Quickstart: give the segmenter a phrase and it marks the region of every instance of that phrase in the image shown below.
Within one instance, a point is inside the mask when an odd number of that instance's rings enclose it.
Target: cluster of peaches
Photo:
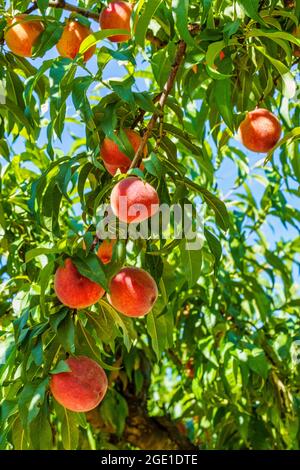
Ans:
[[[105,395],[107,388],[107,377],[101,366],[87,356],[71,357],[66,361],[71,371],[52,375],[50,386],[53,395],[58,402],[66,408],[76,412],[85,412],[97,407]],[[132,317],[138,317],[146,315],[150,311],[157,299],[158,291],[156,283],[150,274],[142,269],[134,267],[124,267],[110,280],[108,299],[111,305],[122,314]],[[156,190],[149,184],[134,176],[130,176],[120,181],[113,189],[111,195],[111,206],[114,213],[122,222],[129,223],[133,222],[138,223],[152,216],[158,208],[159,200]],[[101,286],[80,274],[71,259],[67,259],[64,266],[57,268],[54,285],[56,294],[62,303],[72,308],[85,308],[97,302],[105,293]],[[277,118],[268,110],[258,108],[248,114],[240,126],[239,133],[242,142],[248,149],[258,152],[268,152],[275,146],[281,136],[281,126]],[[131,162],[130,158],[122,152],[116,143],[106,137],[101,148],[101,155],[107,170],[114,176],[116,172],[127,173]],[[97,252],[98,256],[105,265],[111,261],[115,240],[102,242]],[[140,136],[132,130],[124,129],[128,139],[135,152],[139,146]],[[126,205],[119,203],[122,197],[126,198]],[[139,212],[141,206],[147,210]]]
[[[30,19],[30,15],[20,14],[8,20],[8,25],[5,34],[5,41],[10,50],[16,55],[24,57],[32,57],[33,53],[33,49],[45,28],[43,22],[37,19]],[[128,31],[128,34],[109,36],[110,41],[119,43],[128,41],[131,36],[130,22],[132,10],[132,5],[126,2],[121,1],[117,1],[109,4],[101,13],[99,17],[100,26],[102,30],[117,29]],[[92,30],[88,27],[73,19],[67,21],[62,34],[56,46],[60,55],[67,58],[74,59],[79,52],[80,46],[85,38],[92,34]],[[84,54],[84,61],[89,60],[93,55],[95,51],[95,46],[91,46]]]
[[[62,372],[52,375],[50,385],[52,393],[56,400],[67,409],[77,412],[86,412],[98,406],[106,393],[108,384],[106,375],[101,366],[87,356],[69,357],[66,362],[69,368],[69,372]],[[143,269],[134,267],[123,267],[110,281],[108,299],[111,305],[122,314],[131,317],[142,317],[149,313],[158,297],[158,291],[156,283],[152,276]],[[114,213],[123,223],[138,223],[148,219],[159,209],[159,199],[156,190],[136,176],[129,176],[117,183],[111,194],[111,206]],[[65,305],[74,309],[88,308],[99,301],[105,293],[104,289],[98,284],[80,274],[72,261],[69,257],[55,273],[54,288],[58,299]],[[248,113],[239,128],[239,136],[245,147],[256,152],[268,152],[275,146],[281,136],[281,125],[277,118],[266,109],[258,108]],[[5,35],[6,43],[14,54],[31,58],[33,48],[44,29],[43,23],[37,20],[30,20],[24,15],[19,15],[9,21]],[[112,2],[102,12],[99,18],[101,29],[122,29],[128,31],[128,35],[111,36],[110,40],[116,42],[127,41],[130,37],[130,21],[132,6],[125,2]],[[78,53],[82,42],[91,32],[89,28],[74,20],[69,20],[57,45],[58,50],[61,56],[74,59]],[[113,177],[117,172],[126,174],[130,168],[131,160],[114,141],[106,137],[102,143],[101,156],[106,169]],[[115,240],[106,241],[100,245],[97,254],[103,265],[111,262]],[[134,153],[136,153],[141,143],[141,135],[130,129],[123,129]],[[96,47],[92,47],[83,55],[86,62],[93,54]],[[146,147],[143,156],[147,155]],[[121,203],[122,198],[127,203]]]

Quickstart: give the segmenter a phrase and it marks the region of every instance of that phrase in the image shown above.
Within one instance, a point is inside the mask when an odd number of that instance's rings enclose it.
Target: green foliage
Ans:
[[[105,38],[122,30],[97,31],[97,23],[90,22],[95,32],[86,39],[73,62],[49,51],[60,37],[65,16],[62,9],[48,8],[48,1],[38,0],[35,15],[42,15],[46,28],[34,50],[34,60],[18,57],[9,52],[1,37],[9,13],[26,11],[31,2],[16,0],[0,4],[0,82],[5,84],[5,103],[0,99],[0,449],[74,449],[131,448],[137,445],[123,438],[133,392],[151,416],[167,415],[174,423],[184,423],[189,440],[202,449],[299,449],[300,384],[298,364],[293,359],[294,342],[300,339],[299,320],[300,219],[299,88],[299,59],[295,54],[300,42],[292,33],[300,18],[300,2],[288,8],[283,1],[173,0],[136,2],[134,39],[115,48]],[[161,203],[191,204],[204,220],[203,247],[189,252],[185,240],[127,240],[116,245],[112,265],[104,266],[90,249],[100,220],[97,208],[109,200],[110,192],[120,176],[110,177],[99,158],[101,144],[105,136],[116,139],[114,130],[130,126],[143,133],[151,115],[157,111],[157,96],[162,92],[173,67],[179,40],[185,40],[187,49],[173,87],[148,143],[149,150],[142,176],[157,189]],[[53,274],[66,257],[72,257],[80,273],[108,289],[109,279],[123,264],[142,266],[158,281],[159,299],[146,319],[126,318],[114,310],[105,298],[89,309],[74,311],[62,306],[53,292]],[[51,374],[69,370],[64,360],[71,354],[90,356],[105,368],[111,387],[95,416],[72,413],[56,403],[48,390]],[[234,136],[246,112],[258,106],[266,107],[278,115],[283,126],[283,138],[262,162],[244,149]],[[96,58],[84,65],[81,54],[93,44],[97,44]],[[99,2],[80,0],[77,5],[98,14]],[[122,70],[121,77],[107,77],[107,69],[117,61]]]

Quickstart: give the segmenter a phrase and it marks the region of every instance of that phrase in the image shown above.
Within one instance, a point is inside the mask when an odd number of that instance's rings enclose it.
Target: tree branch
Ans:
[[[177,73],[184,58],[186,50],[186,44],[182,39],[178,45],[177,51],[174,63],[172,66],[171,71],[162,93],[159,100],[159,106],[157,110],[153,115],[147,127],[138,149],[133,159],[131,164],[130,169],[138,167],[141,161],[144,150],[148,140],[160,115],[161,115],[167,99],[174,85]]]
[[[73,5],[63,0],[50,0],[49,2],[49,6],[50,8],[54,8],[63,9],[72,12],[77,13],[88,18],[93,19],[97,21],[99,20],[99,13],[93,12],[84,8]],[[33,5],[24,12],[28,14],[38,9],[38,4],[37,6],[36,1],[33,1],[34,5]]]

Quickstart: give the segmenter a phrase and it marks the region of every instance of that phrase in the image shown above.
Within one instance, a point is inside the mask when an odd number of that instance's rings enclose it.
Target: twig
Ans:
[[[176,77],[178,71],[185,55],[186,49],[186,44],[182,39],[178,45],[177,51],[174,63],[172,66],[170,74],[166,83],[163,91],[159,100],[159,105],[156,112],[155,111],[147,127],[138,149],[133,159],[131,164],[130,169],[138,167],[140,163],[145,147],[150,136],[153,130],[158,118],[162,113],[167,99],[173,87]]]
[[[141,122],[142,122],[146,113],[146,111],[142,109],[141,108],[136,118],[132,124],[131,128],[133,129]],[[162,93],[163,92],[161,92],[153,98],[153,102],[154,104],[158,102],[160,100]]]
[[[99,13],[93,12],[84,8],[73,5],[63,0],[50,0],[49,2],[49,6],[50,8],[54,8],[63,9],[68,11],[77,13],[88,18],[93,19],[96,21],[100,20],[99,19]],[[38,9],[38,6],[34,0],[34,5],[33,5],[26,10],[25,13],[28,14]]]

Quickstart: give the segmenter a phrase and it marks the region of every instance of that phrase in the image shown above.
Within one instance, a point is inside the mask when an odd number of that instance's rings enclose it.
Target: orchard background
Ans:
[[[128,42],[112,43],[106,30],[100,30],[98,16],[109,2],[87,0],[72,2],[40,0],[36,2],[0,0],[0,160],[1,166],[0,195],[0,449],[299,449],[300,384],[296,345],[300,339],[299,322],[300,213],[299,208],[300,157],[299,152],[299,40],[296,33],[300,15],[300,1],[249,0],[136,0],[131,18],[132,36]],[[147,140],[148,155],[143,158],[144,170],[133,168],[128,172],[144,179],[156,189],[162,203],[192,203],[204,219],[203,249],[189,252],[184,240],[120,240],[115,244],[112,261],[104,266],[95,254],[100,242],[96,237],[97,207],[108,200],[112,189],[125,175],[109,175],[99,154],[105,136],[114,139],[116,129],[132,128]],[[142,267],[155,278],[160,295],[151,312],[145,318],[129,318],[117,312],[104,297],[89,309],[75,310],[62,306],[53,289],[54,273],[65,257],[72,257],[81,273],[106,288],[111,277],[124,265]],[[70,411],[56,403],[49,389],[50,376],[69,370],[64,360],[73,355],[90,357],[104,368],[108,379],[108,391],[100,406],[85,414]],[[268,155],[250,152],[236,139],[236,131],[247,113],[259,105],[277,115],[283,127],[282,139]],[[32,58],[23,58],[10,52],[3,37],[9,17],[21,12],[40,17],[45,27],[34,46]],[[60,57],[55,47],[62,34],[65,20],[71,15],[94,32],[81,45],[80,53],[73,60]],[[82,54],[95,43],[96,51],[89,61],[84,63]],[[141,155],[130,156],[140,163]]]

